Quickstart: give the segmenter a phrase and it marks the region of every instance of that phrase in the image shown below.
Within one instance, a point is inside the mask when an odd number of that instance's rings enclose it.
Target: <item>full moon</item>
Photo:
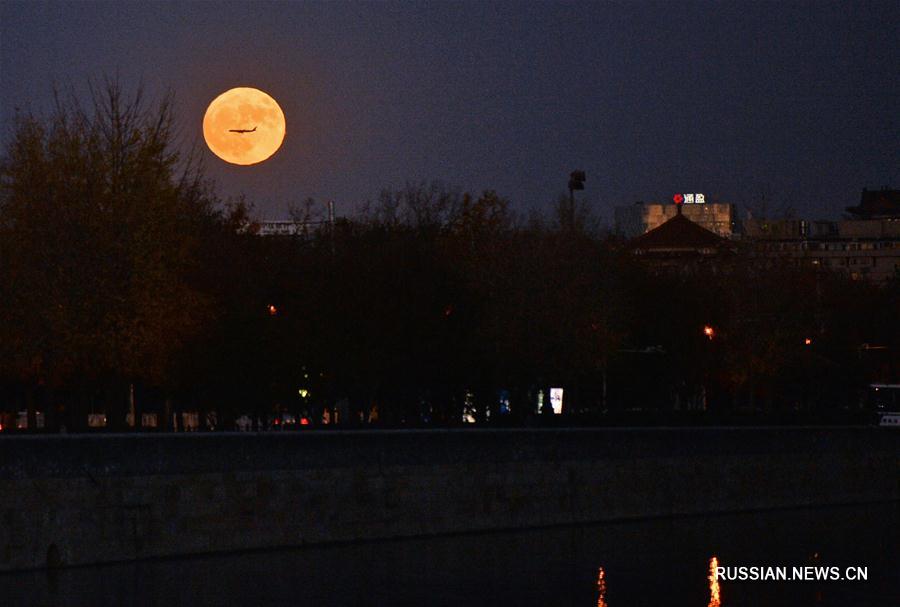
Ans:
[[[239,165],[250,165],[259,163],[269,158],[280,148],[285,135],[285,117],[279,105],[271,96],[260,90],[248,87],[231,88],[217,97],[210,103],[203,120],[203,132],[206,143],[212,152],[224,161]]]

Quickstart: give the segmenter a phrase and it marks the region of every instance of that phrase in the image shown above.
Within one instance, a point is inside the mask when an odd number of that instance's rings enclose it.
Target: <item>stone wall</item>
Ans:
[[[0,438],[0,571],[64,564],[85,564],[153,557],[291,546],[317,543],[580,523],[629,518],[784,507],[900,500],[900,432],[874,428],[736,429],[631,429],[451,430],[242,434],[37,436]]]

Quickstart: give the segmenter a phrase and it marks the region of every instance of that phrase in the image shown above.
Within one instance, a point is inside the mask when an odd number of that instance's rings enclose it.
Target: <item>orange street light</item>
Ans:
[[[278,311],[275,305],[271,304],[267,306],[267,310],[270,316],[274,316],[277,315]]]
[[[811,338],[805,338],[804,343],[807,346],[811,345],[812,342]]]
[[[705,325],[703,329],[703,332],[706,337],[710,340],[712,340],[715,334],[715,331],[713,327],[709,325]]]

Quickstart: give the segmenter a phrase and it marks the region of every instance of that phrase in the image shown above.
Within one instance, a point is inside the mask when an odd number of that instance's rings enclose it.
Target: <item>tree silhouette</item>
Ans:
[[[102,387],[110,395],[108,406],[124,406],[127,384],[140,381],[163,386],[170,376],[172,358],[212,316],[211,299],[192,285],[201,268],[197,254],[201,236],[219,221],[209,192],[196,165],[175,150],[171,96],[151,108],[139,93],[128,99],[117,82],[107,82],[103,87],[93,88],[92,105],[85,109],[74,96],[58,98],[55,110],[46,121],[31,115],[18,115],[0,167],[0,276],[4,291],[0,298],[2,374],[49,390],[73,386]],[[110,419],[120,423],[120,411]]]

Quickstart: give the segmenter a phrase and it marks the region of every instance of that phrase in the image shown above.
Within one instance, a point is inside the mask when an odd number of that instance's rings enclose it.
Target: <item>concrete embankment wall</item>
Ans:
[[[874,428],[722,429],[606,429],[407,431],[176,435],[109,435],[9,437],[0,438],[0,571],[64,564],[84,564],[164,556],[302,545],[313,543],[592,522],[625,518],[784,507],[898,500],[900,496],[900,432]]]

